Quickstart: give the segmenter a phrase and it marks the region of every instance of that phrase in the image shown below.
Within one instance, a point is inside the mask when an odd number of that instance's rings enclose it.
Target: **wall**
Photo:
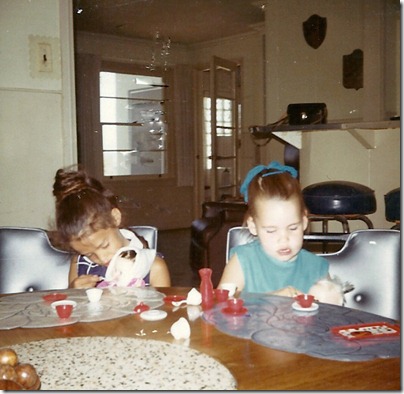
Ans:
[[[273,122],[280,118],[290,103],[323,102],[327,104],[329,123],[343,120],[356,121],[375,121],[386,120],[386,113],[399,112],[400,104],[396,94],[400,75],[397,71],[397,57],[400,47],[400,43],[394,30],[398,28],[397,21],[399,14],[398,0],[312,0],[308,1],[292,0],[272,0],[267,3],[265,24],[267,60],[266,74],[267,86],[267,109],[268,121]],[[343,56],[350,54],[358,48],[364,51],[364,87],[357,90],[343,87],[342,72]],[[316,50],[308,45],[304,39],[302,23],[314,14],[327,18],[327,31],[323,42]]]
[[[399,2],[395,0],[348,0],[312,0],[308,1],[294,0],[272,0],[267,2],[265,26],[266,40],[266,88],[267,124],[282,118],[289,103],[325,102],[328,109],[328,123],[388,120],[390,116],[400,114],[400,99],[396,96],[400,78],[398,70],[400,41],[398,37],[399,13]],[[364,147],[349,132],[333,131],[320,131],[303,134],[303,148],[300,153],[300,177],[303,187],[312,183],[333,180],[344,180],[361,183],[375,190],[378,211],[370,217],[376,227],[389,228],[393,225],[384,219],[384,194],[400,185],[400,129],[375,132],[373,147]],[[364,87],[357,90],[344,88],[342,81],[342,57],[359,48],[364,51]],[[314,14],[327,18],[327,34],[321,46],[316,49],[309,46],[304,39],[302,23]],[[274,151],[279,152],[280,143],[272,140],[262,152],[262,162],[266,163],[274,158]]]
[[[47,228],[53,216],[54,204],[52,193],[53,178],[57,169],[63,166],[72,164],[76,159],[74,112],[74,85],[72,81],[72,25],[70,15],[71,0],[1,0],[0,25],[0,179],[1,186],[0,201],[0,225],[30,226]],[[52,72],[40,74],[32,64],[30,51],[35,45],[30,47],[30,35],[44,37],[51,45]]]

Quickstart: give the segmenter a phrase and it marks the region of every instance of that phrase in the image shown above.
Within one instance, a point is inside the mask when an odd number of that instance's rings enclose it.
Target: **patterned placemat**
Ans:
[[[21,359],[34,365],[40,377],[41,383],[41,390],[233,390],[237,388],[236,381],[228,369],[211,357],[182,345],[173,344],[155,340],[118,337],[75,337],[69,338],[50,339],[19,344],[12,347],[17,353]]]
[[[203,319],[212,324],[219,330],[230,335],[251,340],[264,346],[274,349],[295,353],[301,353],[316,357],[342,361],[364,361],[379,358],[401,357],[400,337],[352,340],[348,341],[332,333],[332,327],[364,323],[384,322],[394,324],[393,320],[362,311],[335,305],[320,303],[317,310],[309,312],[296,311],[292,308],[293,298],[261,294],[247,293],[243,295],[247,312],[239,316],[232,316],[222,312],[223,306],[218,305],[211,310],[203,312]]]
[[[49,291],[28,292],[10,295],[0,298],[0,330],[6,330],[20,327],[27,328],[42,328],[58,326],[62,326],[79,322],[92,322],[115,319],[130,314],[134,314],[134,308],[140,301],[147,305],[152,309],[158,308],[164,304],[164,294],[151,287],[144,288],[117,288],[105,289],[99,303],[89,303],[84,289],[64,289],[57,292],[67,294],[68,299],[76,301],[77,305],[70,319],[59,319],[51,305],[43,300],[43,296],[55,292]]]

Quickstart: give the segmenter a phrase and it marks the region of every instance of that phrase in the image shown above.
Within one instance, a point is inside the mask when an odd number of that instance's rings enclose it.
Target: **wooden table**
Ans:
[[[191,337],[189,347],[213,357],[227,368],[237,380],[239,390],[400,390],[400,359],[379,359],[363,362],[345,362],[328,360],[297,354],[274,350],[257,344],[250,340],[233,337],[220,332],[213,326],[199,318],[191,322]],[[161,308],[169,312],[166,319],[154,322],[141,320],[139,316],[131,315],[116,319],[92,323],[77,323],[72,325],[50,328],[1,330],[0,335],[0,347],[11,347],[16,344],[32,341],[56,338],[93,336],[116,336],[152,339],[175,343],[174,338],[167,332],[173,323],[182,316],[187,318],[187,309],[183,307],[173,312],[173,307],[166,305]],[[190,288],[159,288],[158,290],[168,295],[173,294],[186,295]],[[139,337],[141,329],[146,335]]]

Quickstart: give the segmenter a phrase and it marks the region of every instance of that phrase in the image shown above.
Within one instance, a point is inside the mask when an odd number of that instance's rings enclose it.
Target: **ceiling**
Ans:
[[[74,26],[75,30],[114,35],[132,38],[154,39],[157,31],[163,39],[170,38],[172,43],[189,44],[198,43],[252,31],[259,25],[264,22],[264,12],[257,0],[73,0],[74,14]]]

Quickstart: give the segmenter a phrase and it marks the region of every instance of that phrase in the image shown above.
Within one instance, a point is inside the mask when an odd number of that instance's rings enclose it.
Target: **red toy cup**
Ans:
[[[59,305],[56,307],[56,311],[59,317],[62,318],[69,318],[71,315],[73,310],[73,306],[69,304],[65,304],[63,305]]]
[[[215,289],[214,291],[217,302],[223,302],[227,301],[229,294],[229,290],[225,289]]]
[[[242,311],[243,305],[244,305],[244,301],[242,299],[238,298],[232,298],[227,300],[227,306],[230,311],[236,313]]]
[[[70,317],[73,311],[73,310],[77,304],[75,301],[69,300],[64,300],[60,301],[56,301],[50,305],[55,309],[57,314],[60,318],[65,319]]]
[[[302,308],[310,308],[314,300],[314,296],[309,294],[301,294],[294,297],[294,298]]]

